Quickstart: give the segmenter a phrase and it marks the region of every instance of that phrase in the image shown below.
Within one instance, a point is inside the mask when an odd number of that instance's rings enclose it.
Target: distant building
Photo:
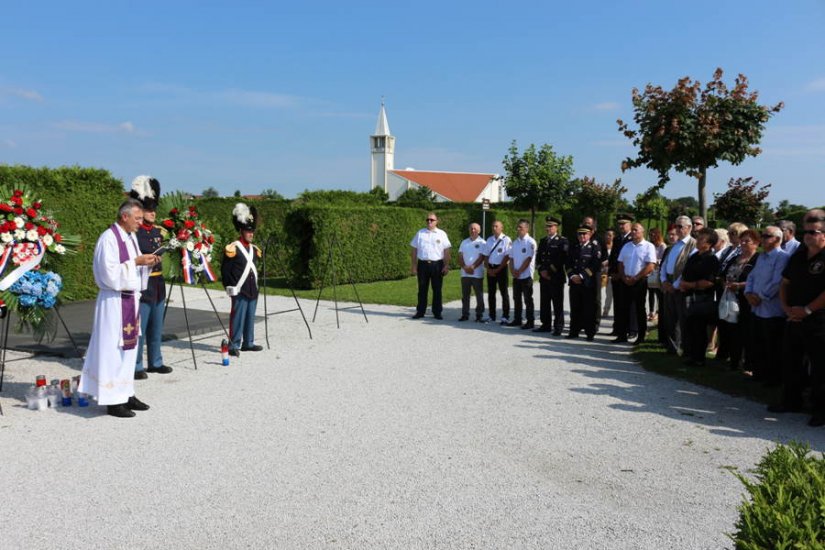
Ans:
[[[382,102],[374,135],[370,136],[371,156],[371,189],[382,188],[389,196],[389,200],[395,200],[406,190],[425,186],[431,190],[439,202],[480,202],[484,199],[488,199],[492,202],[499,202],[503,200],[503,192],[501,180],[498,174],[457,172],[407,170],[395,170],[394,165],[395,137],[390,134],[385,108]]]

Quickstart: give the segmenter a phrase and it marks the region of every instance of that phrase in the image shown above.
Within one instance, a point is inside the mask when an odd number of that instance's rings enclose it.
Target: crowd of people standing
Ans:
[[[568,286],[570,317],[565,338],[576,339],[583,333],[588,341],[593,341],[603,318],[614,308],[611,344],[644,343],[650,322],[658,324],[658,340],[668,354],[677,355],[690,367],[704,366],[715,349],[715,361],[769,387],[782,386],[782,399],[768,409],[775,413],[803,411],[803,391],[810,386],[811,426],[825,426],[825,210],[814,209],[805,214],[801,241],[797,240],[795,223],[785,220],[758,230],[736,222],[726,228],[710,229],[701,217],[678,216],[664,231],[652,227],[648,240],[644,226],[628,214],[618,215],[616,226],[597,236],[594,218],[586,216],[577,227],[575,243],[560,234],[560,220],[550,215],[545,220],[546,235],[537,242],[530,234],[530,221],[519,219],[514,240],[505,235],[502,222],[493,222],[493,234],[486,240],[481,237],[478,223],[468,226],[469,237],[460,244],[458,260],[461,271],[462,307],[461,322],[470,320],[471,289],[476,294],[475,321],[494,322],[497,318],[497,297],[501,295],[501,325],[564,336],[564,285]],[[442,283],[449,270],[451,244],[445,232],[437,228],[438,216],[432,212],[427,215],[427,228],[420,230],[412,240],[412,271],[419,279],[418,303],[414,319],[425,317],[429,286],[433,288],[432,310],[436,319],[442,319]],[[539,279],[539,326],[535,325],[534,273]],[[513,313],[508,292],[508,274],[513,280]],[[483,279],[487,278],[487,312],[485,316]]]

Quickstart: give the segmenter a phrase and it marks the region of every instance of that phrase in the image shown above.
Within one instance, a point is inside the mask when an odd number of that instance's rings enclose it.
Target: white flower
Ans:
[[[26,239],[33,242],[38,240],[38,232],[33,229],[26,232]]]
[[[181,245],[180,241],[173,237],[169,241],[169,246],[172,248],[179,248]]]
[[[23,219],[20,217],[15,217],[13,221],[18,229],[23,228],[25,223]]]
[[[50,247],[53,243],[53,238],[51,235],[47,234],[45,235],[44,235],[42,239],[45,246]]]
[[[25,237],[26,232],[20,229],[16,229],[14,232],[14,236],[15,240],[19,241],[24,239]]]
[[[3,243],[7,243],[12,242],[13,238],[12,234],[8,232],[3,232],[5,233],[0,234],[0,239]]]
[[[186,249],[191,252],[192,251],[194,250],[194,243],[191,241],[187,241],[186,244]]]
[[[207,262],[211,263],[212,259],[212,258],[211,254],[207,254],[205,257]]]
[[[200,258],[201,254],[200,250],[196,249],[195,248],[192,252],[193,257],[196,259]]]
[[[64,254],[66,251],[65,247],[63,245],[59,244],[58,243],[55,247],[55,252],[59,254]]]

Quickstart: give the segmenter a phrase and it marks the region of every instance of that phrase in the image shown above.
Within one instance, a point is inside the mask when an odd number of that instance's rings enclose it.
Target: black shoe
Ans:
[[[578,333],[569,333],[566,337],[565,335],[565,339],[576,339],[580,336],[579,335]]]
[[[434,317],[437,320],[443,320],[443,316],[440,314],[434,315]]]
[[[705,366],[705,361],[703,360],[695,360],[691,358],[686,359],[682,362],[686,366],[693,366],[698,367]]]
[[[590,342],[594,341],[595,335],[591,334],[589,335],[587,335],[586,339],[589,343]]]
[[[560,330],[554,330],[552,334],[554,336],[559,337],[557,336],[562,336],[562,331]]]
[[[469,319],[469,317],[467,316],[462,316],[457,320],[460,322],[468,321]]]
[[[254,346],[242,347],[241,346],[241,351],[246,351],[255,352],[262,351],[263,347],[260,345],[252,345]]]
[[[633,345],[637,345],[641,344],[645,342],[645,338],[643,337],[639,337],[637,338],[630,343]]]
[[[611,343],[626,343],[628,342],[628,338],[626,337],[618,337],[612,340],[611,339]]]
[[[798,406],[790,406],[783,403],[779,403],[777,404],[769,405],[767,408],[768,412],[780,414],[787,413],[797,413],[802,412],[802,407],[797,405]]]
[[[534,332],[547,333],[551,332],[553,330],[550,326],[542,324],[538,328],[534,329]]]
[[[814,414],[808,421],[808,426],[813,427],[818,427],[825,426],[825,415]]]
[[[628,338],[631,339],[636,338],[638,333],[630,331],[632,332],[628,332]]]
[[[420,313],[417,313],[412,316],[412,319],[419,319],[424,317],[424,314]]]
[[[608,333],[608,336],[617,336],[618,334],[618,333],[615,329]]]
[[[146,404],[137,399],[135,396],[131,396],[125,405],[127,408],[133,411],[144,411],[149,410],[150,406]]]
[[[230,354],[228,355],[235,357],[239,357],[240,355],[240,351],[236,348],[231,348],[228,353]]]
[[[130,418],[136,416],[134,412],[127,407],[127,404],[120,404],[116,405],[107,405],[107,414],[111,416],[122,418]]]
[[[137,380],[141,380],[148,379],[148,375],[146,371],[145,370],[141,370],[139,371],[135,371],[134,375],[134,379]]]
[[[167,374],[172,372],[173,370],[172,368],[168,366],[163,365],[159,367],[151,367],[146,369],[146,372],[150,373],[163,374]]]
[[[533,321],[529,321],[520,327],[524,330],[529,330],[534,328],[534,326],[535,326]]]
[[[522,322],[517,320],[513,320],[505,325],[505,326],[512,327],[520,327],[522,326]]]

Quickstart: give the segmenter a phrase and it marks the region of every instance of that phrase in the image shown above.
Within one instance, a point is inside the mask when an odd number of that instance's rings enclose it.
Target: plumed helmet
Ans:
[[[140,175],[133,180],[132,184],[132,188],[129,194],[132,198],[136,199],[142,203],[145,210],[153,211],[157,210],[158,203],[160,196],[160,185],[157,179],[147,175]]]
[[[258,221],[257,216],[257,209],[253,206],[249,206],[243,203],[237,203],[233,209],[232,214],[232,219],[234,227],[239,231],[245,230],[250,231],[256,231]]]

